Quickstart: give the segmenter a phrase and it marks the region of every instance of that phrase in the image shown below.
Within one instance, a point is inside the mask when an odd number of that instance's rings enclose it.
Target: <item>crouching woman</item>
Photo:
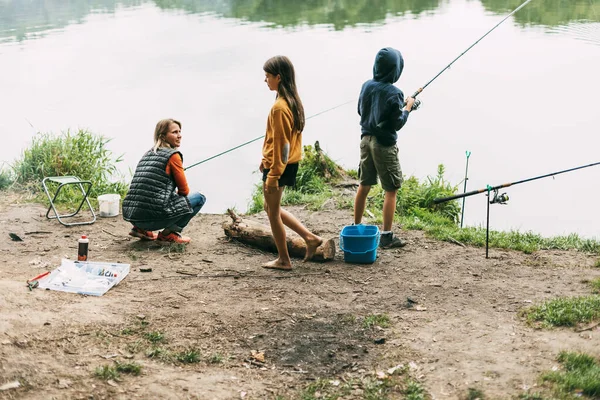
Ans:
[[[183,167],[183,155],[178,149],[181,143],[181,122],[171,119],[164,119],[157,123],[154,135],[154,147],[146,152],[137,165],[129,190],[123,201],[123,218],[134,225],[128,235],[145,240],[154,240],[185,244],[189,243],[192,239],[181,235],[182,230],[186,227],[192,218],[200,211],[206,200],[205,196],[198,192],[190,194],[189,188]],[[154,232],[161,230],[158,234]]]

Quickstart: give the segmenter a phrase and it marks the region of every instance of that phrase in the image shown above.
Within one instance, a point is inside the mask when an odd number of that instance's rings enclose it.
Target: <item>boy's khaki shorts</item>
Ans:
[[[366,136],[362,138],[360,145],[360,161],[358,173],[360,184],[366,186],[376,185],[378,182],[378,176],[382,187],[385,191],[396,191],[401,187],[403,179],[398,156],[398,149],[396,145],[390,146],[381,146],[374,136]]]

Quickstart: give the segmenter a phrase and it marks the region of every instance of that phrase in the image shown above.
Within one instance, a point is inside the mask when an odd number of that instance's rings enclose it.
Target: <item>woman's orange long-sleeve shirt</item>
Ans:
[[[278,186],[278,181],[284,171],[287,164],[298,163],[302,157],[302,134],[294,129],[294,122],[292,112],[284,98],[278,97],[269,114],[267,121],[266,133],[263,145],[262,154],[262,167],[269,170],[266,181],[266,186]]]
[[[166,167],[166,174],[172,176],[178,189],[178,194],[182,196],[187,196],[189,193],[189,189],[186,177],[184,171],[182,162],[182,158],[179,153],[174,153],[170,158]]]

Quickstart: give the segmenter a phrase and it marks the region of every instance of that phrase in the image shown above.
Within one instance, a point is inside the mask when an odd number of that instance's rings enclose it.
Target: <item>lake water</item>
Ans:
[[[184,164],[190,165],[262,135],[274,95],[266,87],[262,65],[271,56],[284,53],[294,61],[300,93],[308,117],[351,100],[348,104],[308,120],[303,139],[306,145],[318,141],[331,157],[347,168],[357,168],[360,133],[355,103],[363,81],[370,78],[375,54],[382,47],[391,46],[403,51],[406,69],[397,85],[407,93],[413,93],[522,2],[510,0],[312,1],[270,0],[154,0],[100,0],[50,1],[0,0],[0,134],[6,144],[0,148],[0,161],[13,162],[29,144],[35,131],[52,132],[83,127],[112,139],[109,146],[115,155],[124,154],[122,169],[128,179],[142,153],[151,146],[154,126],[160,118],[174,118],[182,121]],[[598,94],[600,90],[600,0],[533,0],[470,50],[418,96],[424,103],[400,132],[398,145],[404,173],[423,179],[436,173],[437,164],[445,164],[447,180],[462,187],[467,151],[471,151],[467,191],[484,188],[600,161]],[[600,165],[508,188],[509,204],[491,206],[491,229],[533,231],[549,236],[574,232],[586,237],[600,237],[600,215],[596,201],[600,194]],[[221,212],[232,206],[245,210],[258,174],[262,140],[187,170],[190,186],[205,193],[208,199],[204,212]],[[465,225],[485,225],[486,197],[482,194],[466,199]]]

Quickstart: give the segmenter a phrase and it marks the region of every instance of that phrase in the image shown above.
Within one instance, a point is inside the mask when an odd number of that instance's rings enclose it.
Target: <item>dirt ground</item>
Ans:
[[[0,399],[294,399],[315,379],[344,382],[371,376],[401,364],[409,367],[409,373],[435,399],[464,399],[470,387],[479,389],[489,398],[510,398],[530,389],[535,391],[540,373],[557,366],[556,357],[561,350],[578,351],[600,356],[600,329],[578,332],[574,329],[539,330],[528,326],[517,314],[520,309],[553,297],[590,294],[586,281],[600,276],[600,269],[592,267],[597,257],[573,251],[542,251],[532,254],[492,249],[488,260],[483,249],[432,240],[419,231],[397,231],[409,244],[403,249],[379,250],[377,262],[367,265],[346,265],[339,249],[334,262],[320,263],[295,261],[293,272],[263,270],[260,265],[275,256],[227,239],[221,225],[229,216],[199,214],[185,231],[192,239],[185,252],[128,237],[129,225],[120,217],[99,219],[92,225],[67,228],[45,217],[45,206],[25,202],[12,195],[0,193],[0,214],[3,236],[0,240],[0,385],[18,381],[20,388],[0,390]],[[75,259],[79,235],[90,235],[89,260],[130,263],[131,273],[102,297],[97,297],[26,288],[26,280],[59,266],[62,258]],[[330,209],[312,213],[296,206],[290,209],[312,230],[325,237],[338,237],[342,227],[351,223],[351,211]],[[103,381],[93,374],[97,367],[135,361],[143,366],[140,376],[124,375],[118,380]],[[200,355],[200,362],[190,364],[148,355],[156,346],[171,354],[196,348]],[[365,328],[365,317],[386,314],[391,322],[387,328]],[[358,385],[345,399],[362,399],[364,394]],[[154,346],[148,339],[154,331],[165,338]],[[251,354],[255,351],[264,353],[264,364]],[[16,233],[23,241],[12,241],[7,233]],[[264,213],[250,218],[266,222]],[[397,391],[389,398],[403,398]]]

